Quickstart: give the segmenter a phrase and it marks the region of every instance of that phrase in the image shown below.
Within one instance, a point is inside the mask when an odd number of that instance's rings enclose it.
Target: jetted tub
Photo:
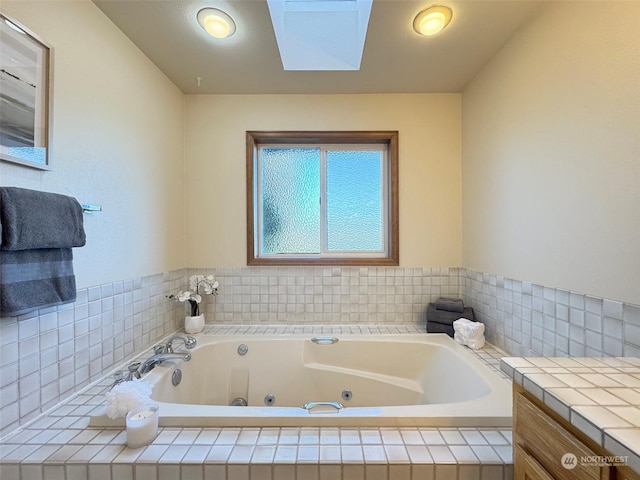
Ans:
[[[444,334],[398,335],[338,335],[334,344],[331,336],[316,336],[317,344],[311,335],[230,336],[201,335],[190,362],[167,362],[155,368],[142,378],[153,384],[152,400],[159,405],[160,426],[512,426],[511,386],[474,355]],[[91,425],[109,425],[106,417],[92,417]],[[181,370],[182,381],[175,387],[172,382],[176,368]],[[246,400],[248,406],[229,406],[240,399]]]

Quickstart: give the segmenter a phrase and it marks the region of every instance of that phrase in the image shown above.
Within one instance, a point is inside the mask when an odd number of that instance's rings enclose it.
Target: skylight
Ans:
[[[373,0],[267,0],[268,5],[284,70],[328,71],[343,70],[359,70]]]

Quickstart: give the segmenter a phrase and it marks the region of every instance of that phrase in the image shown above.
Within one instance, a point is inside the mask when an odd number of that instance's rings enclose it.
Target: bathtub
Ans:
[[[411,426],[512,426],[511,384],[486,366],[479,358],[444,334],[392,335],[341,335],[330,337],[306,335],[232,336],[200,335],[190,362],[163,363],[142,378],[153,385],[152,400],[159,405],[160,426],[200,427],[207,426]],[[91,425],[104,426],[111,424],[104,415],[91,418]],[[179,376],[175,369],[180,369],[181,381],[176,387],[171,380]],[[234,401],[242,403],[241,398],[248,406],[230,406]]]

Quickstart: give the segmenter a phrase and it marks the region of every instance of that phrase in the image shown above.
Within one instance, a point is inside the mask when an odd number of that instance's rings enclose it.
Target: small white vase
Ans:
[[[201,332],[204,328],[205,323],[204,314],[200,314],[199,316],[185,316],[185,332],[190,334],[197,333]]]

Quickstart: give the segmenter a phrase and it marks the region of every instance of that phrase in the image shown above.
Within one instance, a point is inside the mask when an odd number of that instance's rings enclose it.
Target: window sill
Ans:
[[[248,266],[399,266],[399,259],[390,257],[380,258],[285,258],[248,258],[247,263]]]

